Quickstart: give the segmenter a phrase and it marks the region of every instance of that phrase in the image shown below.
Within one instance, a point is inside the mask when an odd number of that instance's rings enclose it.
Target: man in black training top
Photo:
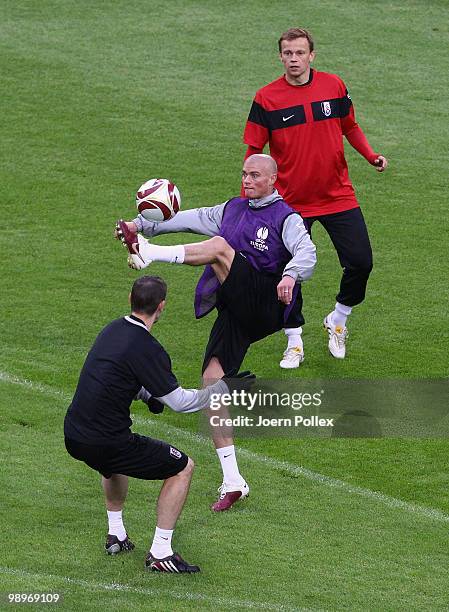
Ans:
[[[160,277],[144,276],[134,282],[130,296],[131,315],[113,321],[100,332],[85,361],[74,397],[66,415],[64,429],[66,448],[70,455],[101,473],[109,524],[105,548],[108,555],[133,550],[134,545],[129,539],[122,520],[122,512],[127,493],[129,476],[146,480],[164,480],[157,504],[157,524],[152,544],[145,561],[145,566],[153,571],[179,573],[199,572],[199,568],[184,561],[179,554],[173,552],[171,542],[173,531],[188,493],[194,465],[188,456],[170,444],[131,432],[130,405],[134,399],[140,399],[149,405],[150,412],[162,412],[164,403],[176,412],[195,412],[208,406],[212,393],[228,393],[228,387],[223,380],[201,390],[185,389],[181,387],[172,371],[169,355],[150,332],[165,306],[167,285]]]

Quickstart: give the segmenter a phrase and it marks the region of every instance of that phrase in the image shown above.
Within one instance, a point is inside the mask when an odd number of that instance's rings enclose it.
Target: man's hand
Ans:
[[[164,408],[164,404],[160,402],[160,401],[153,397],[150,397],[147,401],[143,402],[146,403],[150,412],[154,414],[160,414],[163,412]]]
[[[126,225],[131,232],[133,232],[137,233],[137,227],[135,223],[133,222],[126,222],[125,221]],[[117,224],[115,228],[114,237],[119,240],[120,240],[120,236],[118,233],[118,229]]]
[[[289,275],[284,275],[280,282],[277,286],[277,291],[278,299],[283,303],[287,305],[291,303],[293,290],[296,281]]]
[[[380,155],[374,160],[373,164],[378,172],[382,172],[386,169],[388,165],[388,161],[384,156]]]
[[[164,404],[155,398],[142,386],[140,390],[134,399],[137,401],[140,400],[148,406],[149,411],[155,414],[159,414],[163,412],[164,408]]]

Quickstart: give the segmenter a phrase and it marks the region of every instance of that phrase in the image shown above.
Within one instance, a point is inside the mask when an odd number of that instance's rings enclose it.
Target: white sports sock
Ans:
[[[175,530],[167,530],[156,527],[152,544],[150,550],[151,555],[157,559],[162,559],[173,554],[171,543],[173,532]]]
[[[123,524],[122,515],[122,511],[107,511],[109,527],[108,528],[108,533],[116,536],[121,541],[125,540],[127,535],[126,531]]]
[[[239,472],[236,458],[234,445],[233,445],[215,449],[220,461],[223,473],[223,481],[228,484],[240,485],[243,479]]]
[[[185,249],[183,245],[167,246],[162,246],[150,244],[151,250],[149,253],[152,260],[157,261],[170,263],[174,263],[183,264],[185,257]]]
[[[287,349],[298,347],[302,347],[302,340],[301,336],[302,332],[302,327],[295,328],[285,328],[284,331],[287,337],[288,341]]]
[[[345,327],[347,318],[352,312],[352,307],[346,306],[337,302],[335,306],[335,310],[331,314],[331,320],[333,325],[338,326]]]

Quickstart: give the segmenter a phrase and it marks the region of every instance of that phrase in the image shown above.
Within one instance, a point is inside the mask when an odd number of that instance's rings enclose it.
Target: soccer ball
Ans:
[[[144,218],[150,221],[159,222],[166,221],[172,218],[179,211],[181,200],[180,192],[175,185],[166,179],[153,178],[145,182],[138,190],[136,196],[136,205],[139,212]]]

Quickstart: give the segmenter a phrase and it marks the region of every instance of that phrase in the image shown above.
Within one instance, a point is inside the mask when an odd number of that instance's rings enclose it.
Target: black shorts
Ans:
[[[284,324],[284,315],[286,306],[278,300],[277,291],[277,286],[281,279],[279,275],[266,275],[254,269],[243,255],[236,252],[229,274],[217,292],[217,304],[218,316],[212,328],[206,349],[203,365],[203,373],[212,357],[217,357],[225,373],[235,368],[239,369],[249,347],[253,343],[283,328]]]
[[[68,453],[76,459],[84,462],[93,469],[99,472],[106,478],[110,478],[112,474],[120,474],[146,480],[164,480],[182,471],[187,465],[188,457],[176,448],[162,441],[137,434],[132,434],[130,439],[123,443],[107,445],[101,445],[85,444],[65,437],[65,443]]]

